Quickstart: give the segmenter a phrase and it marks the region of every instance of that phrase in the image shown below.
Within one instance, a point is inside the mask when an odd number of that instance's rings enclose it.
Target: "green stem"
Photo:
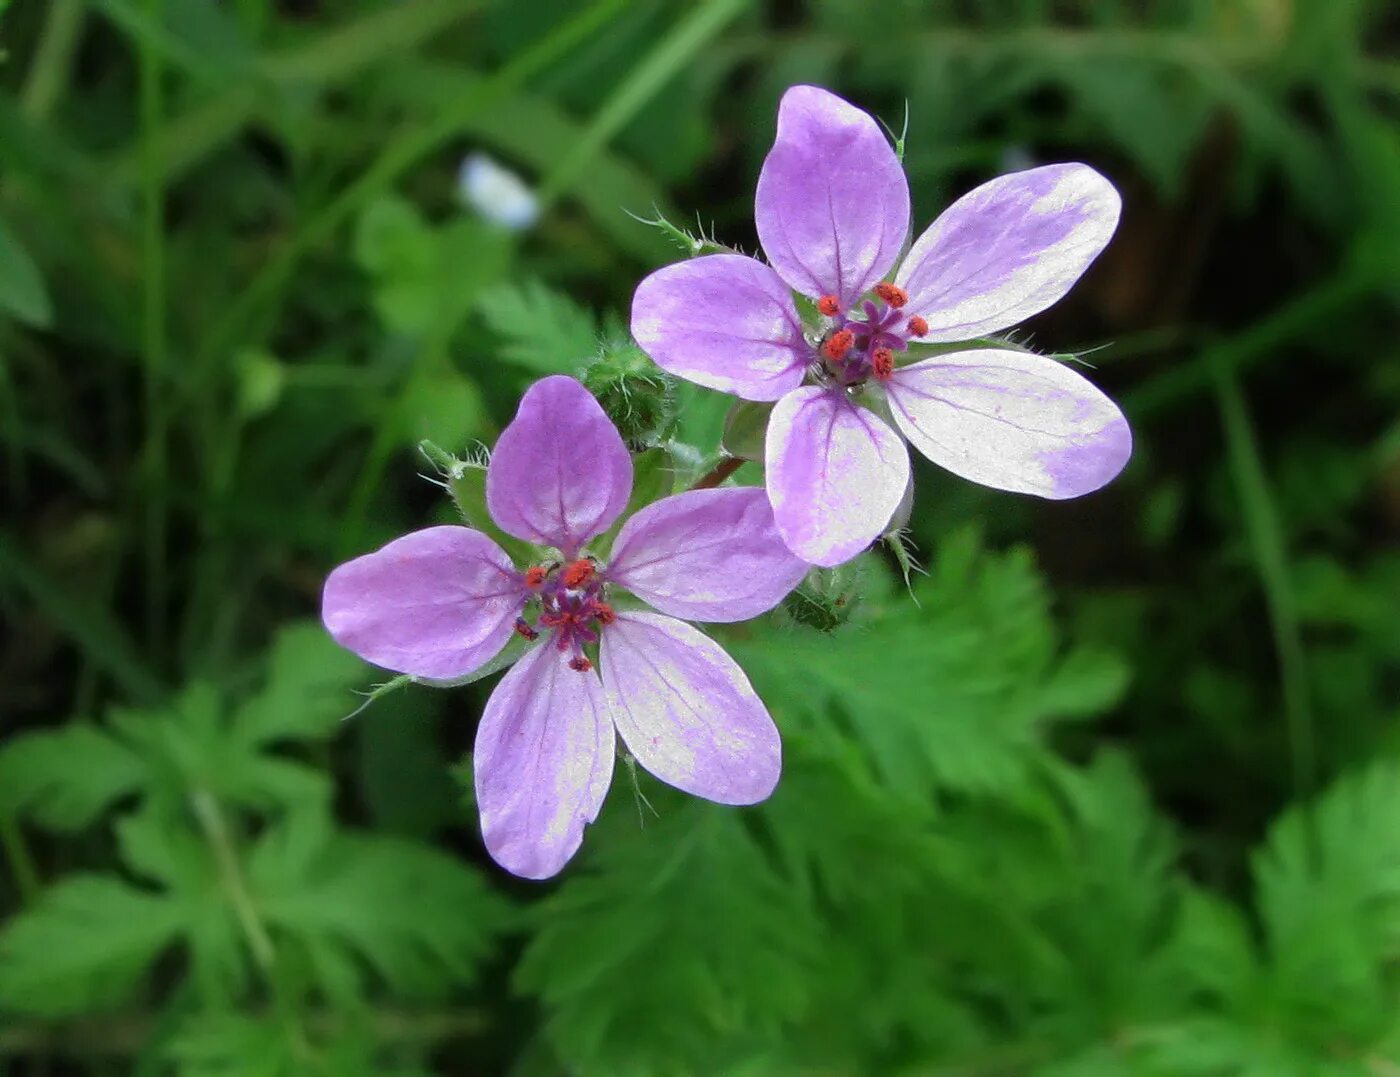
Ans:
[[[195,790],[190,793],[190,804],[218,867],[222,884],[258,968],[270,982],[273,978],[276,960],[275,947],[246,886],[239,861],[217,800],[206,790]]]
[[[22,904],[29,905],[37,898],[42,888],[41,879],[21,829],[13,814],[6,810],[0,810],[0,842],[13,874]]]
[[[46,120],[62,96],[70,76],[72,60],[81,32],[85,16],[85,0],[54,0],[51,4],[19,98],[20,109],[24,116],[37,124]]]
[[[163,62],[158,52],[143,39],[139,49],[143,211],[142,250],[142,348],[147,432],[142,453],[145,506],[146,591],[150,638],[158,649],[165,636],[167,585],[167,433],[168,420],[164,402],[164,381],[166,373],[166,303],[164,229],[164,184],[157,140],[163,116]],[[148,17],[162,23],[164,0],[146,0],[145,10]]]
[[[1364,262],[1356,264],[1296,297],[1274,312],[1228,340],[1221,342],[1193,361],[1180,364],[1150,380],[1125,398],[1124,405],[1139,420],[1155,412],[1165,409],[1210,387],[1216,375],[1212,365],[1218,363],[1231,376],[1242,373],[1264,359],[1276,355],[1278,350],[1317,324],[1338,316],[1375,287],[1375,273]]]
[[[1306,798],[1316,787],[1317,772],[1314,722],[1309,695],[1305,653],[1296,609],[1283,527],[1279,518],[1244,399],[1223,351],[1213,350],[1206,357],[1215,376],[1216,398],[1225,439],[1228,463],[1246,525],[1253,558],[1264,590],[1279,668],[1282,696],[1288,732],[1295,795]]]
[[[711,0],[694,9],[687,17],[675,25],[649,53],[610,94],[582,136],[540,181],[538,196],[541,207],[547,207],[559,198],[584,170],[591,159],[612,138],[709,42],[748,5],[748,0]]]
[[[409,402],[420,398],[419,388],[434,371],[448,363],[447,336],[450,332],[449,323],[442,318],[442,329],[421,345],[401,389],[392,404],[380,411],[369,449],[351,491],[343,517],[340,556],[346,556],[359,545],[364,521],[376,489],[402,435],[408,415],[407,406]]]

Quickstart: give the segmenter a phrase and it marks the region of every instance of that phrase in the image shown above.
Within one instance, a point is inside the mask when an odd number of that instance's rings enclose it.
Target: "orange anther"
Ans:
[[[876,296],[882,300],[890,307],[894,309],[901,309],[908,301],[908,293],[902,288],[887,281],[876,285],[873,290]]]
[[[827,338],[822,347],[823,352],[829,359],[838,362],[844,359],[854,343],[854,333],[848,329],[840,329]]]

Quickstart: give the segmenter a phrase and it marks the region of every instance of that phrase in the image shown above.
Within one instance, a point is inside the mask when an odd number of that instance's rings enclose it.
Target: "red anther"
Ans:
[[[514,626],[515,631],[525,639],[531,641],[537,639],[539,634],[537,630],[533,628],[522,618],[518,618]]]
[[[591,662],[587,657],[581,656],[577,656],[569,660],[569,667],[578,672],[588,672],[593,668]]]
[[[879,347],[874,350],[872,357],[872,373],[879,380],[888,380],[892,375],[894,368],[894,358],[892,350],[886,347]]]
[[[828,317],[834,317],[840,312],[840,306],[838,298],[834,295],[823,295],[818,299],[817,304],[818,310],[824,315]]]
[[[552,613],[542,612],[539,617],[539,624],[544,627],[549,629],[553,629],[561,627],[568,623],[571,618],[569,614]]]
[[[876,296],[882,300],[890,307],[894,309],[899,309],[905,306],[908,301],[907,292],[902,288],[887,281],[876,285],[873,290]]]
[[[539,588],[545,581],[547,574],[546,569],[542,566],[531,566],[525,574],[525,583],[527,587],[533,590]]]
[[[923,336],[927,334],[929,330],[927,322],[923,317],[916,315],[908,319],[907,328],[911,336]]]
[[[829,336],[822,346],[823,352],[829,359],[838,362],[844,359],[854,343],[854,333],[848,329],[841,329]]]
[[[564,586],[569,589],[577,589],[586,585],[593,577],[595,570],[594,564],[586,559],[579,559],[565,566],[562,575]]]
[[[609,625],[615,622],[616,618],[616,614],[613,608],[609,604],[601,602],[597,602],[594,606],[594,615],[601,625]]]

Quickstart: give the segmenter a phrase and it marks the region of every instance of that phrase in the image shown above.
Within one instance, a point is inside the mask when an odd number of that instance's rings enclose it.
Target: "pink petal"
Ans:
[[[811,349],[803,337],[801,323],[789,289],[772,269],[745,255],[717,254],[663,267],[642,281],[634,295],[631,326],[636,341],[661,368],[697,384],[757,401],[773,401],[800,384]]]
[[[904,172],[883,132],[871,116],[827,91],[813,86],[794,86],[783,95],[779,110],[776,140],[762,167],[757,188],[755,217],[762,248],[775,269],[792,288],[813,298],[834,294],[846,309],[888,272],[897,258],[909,229],[909,194]]]
[[[539,880],[556,874],[577,850],[586,826],[597,817],[613,775],[615,736],[602,687],[595,673],[571,670],[558,650],[543,643],[526,654],[502,679],[489,699],[477,731],[473,760],[476,794],[485,844],[492,857],[510,873]]]
[[[525,601],[526,591],[509,558],[485,535],[461,526],[437,526],[407,534],[372,552],[336,567],[323,586],[322,617],[327,630],[338,643],[375,665],[416,676],[447,680],[469,674],[495,656],[510,638],[516,618]]]
[[[743,672],[719,646],[692,627],[666,616],[628,611],[603,632],[600,661],[614,721],[626,745],[641,764],[656,777],[688,793],[726,804],[753,804],[766,798],[775,787],[781,770],[781,744],[777,728]]]
[[[625,507],[632,487],[632,462],[619,433],[593,397],[576,379],[556,374],[536,382],[522,398],[516,417],[499,436],[487,473],[487,504],[494,521],[508,534],[529,542],[555,547],[571,558],[588,539],[606,530]]]
[[[1113,185],[1087,165],[1072,163],[1046,166],[1003,176],[982,185],[955,202],[921,235],[907,255],[895,281],[909,293],[908,314],[923,316],[930,329],[920,340],[931,342],[971,340],[1016,325],[1060,300],[1111,240],[1120,217],[1121,199]]]
[[[849,401],[839,389],[807,387],[794,391],[777,404],[770,417],[765,449],[767,488],[780,534],[792,552],[813,564],[830,567],[845,562],[862,552],[884,531],[903,496],[910,472],[909,457],[902,441],[883,419]]]
[[[1011,350],[985,349],[940,355],[897,370],[887,389],[893,417],[912,445],[934,462],[967,479],[991,487],[1054,499],[1077,497],[1102,487],[1121,471],[1131,454],[1131,432],[1121,412],[1102,392],[1066,365],[1045,357]]]
[[[622,526],[606,575],[663,613],[681,618],[713,622],[729,622],[750,619],[774,607],[804,577],[810,566],[790,553],[777,531],[766,492],[759,488],[700,489],[668,497],[642,509]]]

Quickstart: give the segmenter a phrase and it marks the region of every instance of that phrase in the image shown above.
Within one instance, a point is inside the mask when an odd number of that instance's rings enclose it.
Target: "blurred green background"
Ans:
[[[925,1077],[1394,1077],[1400,1073],[1400,146],[1400,10],[1382,0],[701,0],[689,4],[620,0],[13,0],[0,18],[0,847],[0,1071],[17,1074],[921,1075]],[[406,689],[341,722],[378,675],[329,643],[315,622],[320,583],[334,563],[449,513],[414,443],[489,444],[532,378],[580,368],[623,325],[639,277],[680,253],[632,216],[660,211],[753,250],[752,192],[783,88],[803,80],[831,87],[907,133],[916,228],[984,178],[1039,162],[1085,160],[1115,180],[1127,204],[1117,241],[1069,298],[1025,329],[1034,347],[1079,357],[1134,423],[1136,457],[1113,487],[1077,503],[1049,503],[989,492],[922,466],[911,532],[927,570],[908,595],[888,553],[838,579],[849,622],[825,633],[784,612],[722,633],[784,730],[786,774],[771,802],[743,812],[684,798],[621,768],[603,816],[559,881],[526,885],[495,868],[480,849],[466,757],[487,688]],[[463,202],[458,166],[483,151],[521,175],[542,204],[533,228],[503,229]],[[726,402],[688,395],[679,437],[711,452]]]

